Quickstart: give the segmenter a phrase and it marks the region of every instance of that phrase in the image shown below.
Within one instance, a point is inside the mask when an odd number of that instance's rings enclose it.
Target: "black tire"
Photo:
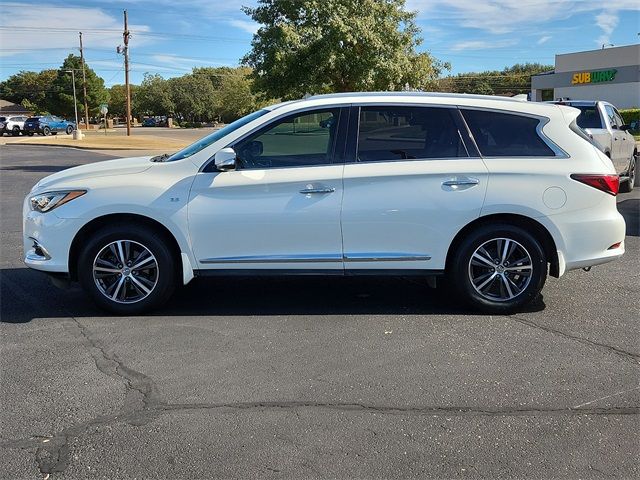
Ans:
[[[29,136],[33,136],[35,134],[32,132],[27,132],[25,133]]]
[[[19,136],[20,134],[20,128],[18,126],[14,126],[11,133],[13,137],[14,136]]]
[[[77,267],[78,279],[82,287],[99,307],[119,315],[134,315],[157,308],[167,301],[174,291],[177,279],[176,260],[173,256],[167,239],[159,232],[144,225],[126,224],[106,226],[93,234],[80,254]],[[98,256],[111,255],[109,245],[118,241],[129,242],[129,249],[123,244],[123,252],[131,252],[131,256],[136,255],[136,247],[141,251],[142,247],[153,255],[157,268],[154,275],[143,278],[151,291],[146,295],[134,284],[135,280],[131,276],[136,274],[132,271],[128,274],[127,265],[121,264],[125,271],[119,274],[96,272],[96,275],[105,275],[99,278],[94,275],[94,261],[98,266],[106,264],[101,260],[97,260]],[[136,293],[142,295],[140,299],[131,298],[128,304],[127,294],[131,294],[134,298]],[[114,293],[116,299],[108,298],[106,294]],[[115,291],[118,287],[116,282],[121,283],[122,291]],[[141,276],[136,276],[137,281],[141,280]],[[119,258],[111,256],[113,260]],[[112,289],[106,288],[109,284]]]
[[[59,133],[54,131],[53,131],[52,130],[51,135],[56,135]]]
[[[73,130],[73,126],[69,125],[66,129],[66,133],[67,135],[71,135],[74,129]]]
[[[547,278],[547,260],[543,249],[539,241],[522,227],[506,224],[494,224],[481,227],[467,234],[455,252],[448,272],[448,282],[454,289],[457,295],[471,307],[491,314],[507,314],[515,312],[538,297]],[[505,259],[497,251],[504,251],[505,239],[509,241],[506,249],[513,248],[513,255],[508,260],[514,257],[509,268],[509,261],[504,265],[499,262]],[[481,246],[486,248],[479,253],[482,257],[492,260],[491,266],[472,257]],[[528,261],[518,262],[521,257],[528,257]]]
[[[627,173],[628,179],[620,184],[619,191],[621,193],[628,193],[632,191],[637,181],[637,160],[638,156],[635,151],[630,162]]]
[[[49,136],[51,133],[51,129],[48,127],[44,127],[42,133],[45,136]]]

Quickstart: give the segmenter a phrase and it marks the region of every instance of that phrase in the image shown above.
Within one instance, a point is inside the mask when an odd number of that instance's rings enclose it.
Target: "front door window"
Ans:
[[[333,160],[334,149],[340,109],[336,108],[298,113],[276,121],[267,127],[244,139],[234,145],[240,169],[253,169],[299,167],[331,164]]]

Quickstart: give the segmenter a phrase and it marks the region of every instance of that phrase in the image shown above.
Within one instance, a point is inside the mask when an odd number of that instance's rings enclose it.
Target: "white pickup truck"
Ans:
[[[629,125],[626,125],[616,107],[605,101],[589,101],[567,100],[554,102],[558,104],[567,105],[580,109],[582,113],[577,117],[577,123],[600,147],[605,154],[610,157],[620,177],[620,192],[630,192],[636,183],[636,167],[638,160],[638,150],[634,136],[629,133]]]

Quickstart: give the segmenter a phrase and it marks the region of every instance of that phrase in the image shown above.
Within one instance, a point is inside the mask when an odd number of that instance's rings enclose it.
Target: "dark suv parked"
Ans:
[[[48,115],[50,116],[29,117],[24,124],[24,133],[31,136],[35,133],[41,134],[47,136],[52,134],[54,135],[60,132],[65,132],[70,135],[76,128],[75,122],[68,121],[55,116]]]

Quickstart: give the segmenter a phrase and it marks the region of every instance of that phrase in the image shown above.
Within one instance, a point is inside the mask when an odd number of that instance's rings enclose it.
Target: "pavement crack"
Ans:
[[[587,346],[605,350],[624,359],[624,360],[629,361],[636,365],[640,364],[640,354],[627,351],[604,343],[598,342],[582,337],[575,335],[550,327],[513,315],[509,315],[505,317],[528,327],[539,329],[551,334],[560,336]]]
[[[388,406],[357,403],[330,403],[303,401],[291,401],[289,402],[258,402],[224,403],[168,404],[156,407],[164,412],[175,412],[195,410],[224,410],[231,411],[254,410],[281,410],[315,408],[344,411],[377,413],[386,414],[444,416],[527,416],[550,415],[636,415],[640,413],[640,407],[575,408],[571,407],[553,408],[538,407],[508,408],[487,408],[464,406]]]
[[[150,408],[156,405],[163,403],[160,397],[154,382],[150,377],[125,365],[114,352],[108,351],[106,347],[92,334],[88,328],[84,325],[75,317],[70,317],[88,346],[95,364],[98,370],[105,374],[119,379],[123,381],[127,390],[132,390],[136,392],[140,395],[143,408]]]
[[[97,369],[104,374],[121,380],[124,384],[126,391],[125,402],[120,412],[112,415],[99,416],[89,421],[66,428],[50,437],[35,436],[28,439],[15,442],[9,442],[3,445],[16,448],[36,448],[36,462],[40,471],[44,475],[64,472],[70,462],[70,453],[69,442],[94,427],[125,421],[133,425],[140,426],[153,420],[160,412],[159,408],[164,404],[152,379],[144,374],[129,367],[122,362],[115,353],[108,350],[77,318],[70,316],[74,326],[88,348]],[[135,394],[133,399],[130,393]]]

